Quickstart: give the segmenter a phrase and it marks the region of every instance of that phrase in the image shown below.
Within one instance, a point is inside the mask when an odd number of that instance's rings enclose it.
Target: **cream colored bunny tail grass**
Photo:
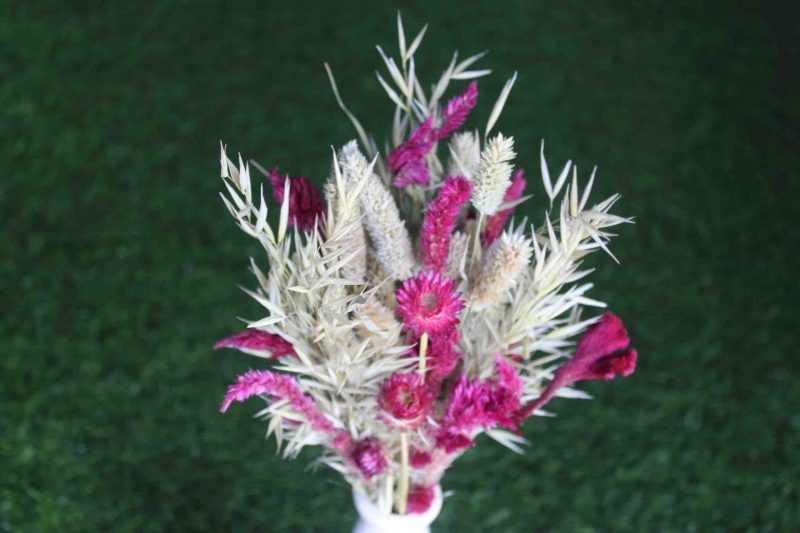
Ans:
[[[465,131],[454,135],[449,145],[450,153],[450,157],[448,165],[448,176],[456,176],[461,175],[471,180],[480,163],[480,139],[476,132]]]
[[[393,198],[378,176],[373,173],[371,167],[359,150],[354,140],[341,149],[341,160],[343,172],[348,181],[359,180],[366,176],[364,184],[359,196],[359,203],[363,217],[362,221],[373,246],[376,258],[387,275],[395,279],[404,279],[411,275],[415,267],[415,263],[410,236]]]
[[[484,215],[492,215],[498,210],[503,201],[504,195],[511,183],[510,179],[514,167],[508,162],[516,156],[513,137],[505,137],[501,134],[498,135],[489,140],[481,155],[480,164],[472,179],[474,186],[472,197],[472,203],[479,212]]]
[[[482,263],[477,274],[475,284],[470,292],[470,301],[473,309],[483,309],[492,303],[505,301],[501,294],[513,286],[514,286],[523,270],[529,262],[532,254],[532,242],[519,231],[512,234],[504,232],[498,240],[493,243]]]

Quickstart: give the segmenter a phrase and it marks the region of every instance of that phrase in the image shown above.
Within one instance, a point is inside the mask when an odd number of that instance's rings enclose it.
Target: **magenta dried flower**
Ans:
[[[420,375],[416,373],[395,373],[381,385],[379,395],[379,404],[382,410],[394,420],[401,422],[413,422],[418,421],[430,411],[433,399],[433,395],[429,388],[423,383]]]
[[[449,331],[458,323],[458,313],[462,310],[464,303],[460,298],[460,293],[454,291],[454,285],[452,280],[434,272],[420,273],[404,281],[396,293],[398,315],[404,323],[404,327],[418,337],[425,333],[432,336]]]
[[[368,438],[354,444],[352,449],[351,458],[357,466],[364,477],[368,479],[383,472],[387,465],[386,457],[380,442],[376,439],[372,438]]]
[[[223,339],[214,344],[214,349],[227,348],[234,348],[244,352],[261,356],[265,356],[275,359],[290,355],[294,355],[294,350],[291,344],[280,336],[275,334],[256,329],[251,328],[229,337]]]
[[[464,93],[455,97],[451,98],[442,113],[442,123],[436,130],[436,139],[440,140],[446,137],[451,133],[461,127],[469,114],[476,104],[478,95],[477,82],[473,80]]]
[[[281,176],[276,168],[271,168],[269,172],[269,179],[272,186],[272,197],[279,206],[283,203],[286,178],[289,180],[290,189],[289,210],[289,225],[296,225],[300,230],[309,231],[324,218],[325,210],[325,204],[321,197],[319,192],[307,178],[302,176]]]
[[[636,370],[637,351],[629,348],[630,340],[620,318],[610,313],[605,313],[599,322],[593,325],[584,333],[579,342],[574,356],[557,371],[553,379],[538,399],[525,406],[522,416],[527,416],[546,404],[560,388],[582,380],[610,380],[617,376],[628,377]]]
[[[430,203],[425,213],[420,239],[424,266],[428,270],[441,272],[447,262],[450,245],[450,238],[462,207],[468,202],[472,188],[471,183],[464,177],[448,177],[438,192],[437,198]]]
[[[387,161],[389,169],[395,176],[394,183],[395,187],[404,187],[410,184],[427,185],[431,177],[424,159],[431,150],[436,139],[435,132],[432,127],[433,117],[429,117],[412,132],[407,141],[399,146],[390,153]]]
[[[435,498],[435,490],[433,486],[414,485],[409,492],[408,497],[408,514],[421,514],[427,511],[430,507]]]

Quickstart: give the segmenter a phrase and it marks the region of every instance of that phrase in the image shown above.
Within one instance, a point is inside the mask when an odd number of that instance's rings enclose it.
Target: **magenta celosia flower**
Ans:
[[[377,439],[372,438],[368,438],[356,443],[355,443],[352,449],[351,458],[362,474],[368,479],[384,471],[387,466],[387,460],[381,444]]]
[[[423,450],[414,449],[410,452],[409,461],[412,468],[422,468],[427,466],[431,463],[432,459],[431,453]]]
[[[476,379],[470,380],[462,375],[451,392],[449,403],[439,424],[440,428],[436,435],[436,445],[449,453],[471,446],[473,442],[469,435],[476,429],[488,429],[498,425],[515,430],[522,391],[522,382],[513,367],[499,355],[496,359],[497,380],[482,382]]]
[[[516,424],[518,423],[517,414],[520,408],[520,403],[523,387],[522,381],[513,366],[504,359],[498,356],[496,360],[497,378],[488,396],[488,402],[485,408],[493,423],[512,430],[516,430]]]
[[[435,491],[434,487],[429,486],[413,485],[409,491],[407,501],[407,512],[410,514],[421,514],[429,509],[435,497]]]
[[[433,400],[433,394],[422,381],[420,375],[416,373],[394,373],[381,384],[378,400],[381,409],[394,420],[406,423],[418,421],[424,417],[430,410]]]
[[[450,99],[442,113],[442,122],[439,128],[436,129],[436,139],[440,140],[459,128],[464,122],[469,114],[476,104],[478,95],[477,86],[477,81],[472,81],[464,93]]]
[[[227,348],[234,348],[249,353],[260,355],[267,355],[271,358],[275,359],[295,353],[291,344],[280,336],[278,335],[255,329],[247,329],[239,333],[221,340],[214,345],[214,349]]]
[[[637,356],[636,350],[629,348],[630,341],[621,319],[610,313],[605,313],[599,322],[593,325],[582,335],[574,356],[558,369],[553,379],[539,398],[525,406],[519,415],[524,418],[546,404],[560,388],[582,380],[611,380],[617,375],[627,377],[635,371]]]
[[[513,212],[515,208],[510,208],[499,211],[494,214],[487,217],[485,222],[485,226],[481,235],[481,242],[484,247],[490,246],[502,232],[507,220]],[[526,183],[523,169],[518,169],[514,174],[511,184],[506,191],[503,199],[504,203],[512,202],[519,199],[523,194]]]
[[[429,339],[428,350],[426,354],[428,361],[428,370],[426,376],[428,382],[432,388],[437,388],[440,383],[451,374],[461,358],[461,354],[457,347],[459,336],[458,328],[453,328],[447,332],[434,336]]]
[[[443,269],[447,261],[451,235],[462,207],[469,200],[472,187],[471,182],[463,177],[448,177],[438,192],[437,198],[430,203],[425,213],[420,238],[422,248],[423,262],[426,269],[439,272]]]
[[[233,401],[242,402],[255,395],[266,395],[276,398],[286,400],[291,407],[304,416],[314,430],[320,432],[328,434],[331,439],[331,446],[340,453],[346,453],[350,447],[350,437],[345,431],[339,430],[319,411],[312,398],[304,394],[295,379],[290,376],[264,370],[259,371],[251,370],[239,376],[236,383],[229,386],[220,410],[225,413]]]
[[[434,272],[421,272],[416,276],[405,280],[396,293],[397,305],[397,313],[403,322],[406,330],[410,331],[419,338],[423,333],[433,336],[446,332],[458,324],[458,314],[464,306],[464,302],[460,299],[461,293],[454,291],[454,284],[452,280]]]
[[[399,146],[390,153],[387,159],[388,168],[395,176],[394,185],[398,187],[404,187],[410,184],[428,185],[430,177],[425,158],[432,148],[435,141],[435,133],[432,127],[432,121],[433,117],[429,117],[412,132],[407,141]]]
[[[306,231],[312,230],[317,223],[322,221],[325,211],[325,204],[319,192],[307,178],[302,176],[280,176],[277,168],[271,168],[268,175],[272,188],[272,194],[276,204],[281,205],[284,199],[285,181],[288,177],[290,184],[289,215],[289,225],[296,225],[300,229]]]

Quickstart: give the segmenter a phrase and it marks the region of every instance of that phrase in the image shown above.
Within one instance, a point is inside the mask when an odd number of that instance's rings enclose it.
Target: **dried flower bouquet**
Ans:
[[[408,44],[398,15],[399,61],[379,50],[391,79],[377,78],[395,106],[390,139],[383,153],[341,99],[330,68],[326,65],[336,99],[354,125],[359,138],[334,151],[323,196],[306,177],[284,175],[255,165],[264,175],[281,210],[276,232],[268,224],[263,185],[256,196],[247,163],[234,164],[221,148],[221,173],[227,194],[222,199],[241,229],[264,245],[270,266],[266,273],[250,260],[259,287],[249,294],[267,310],[267,317],[248,322],[246,330],[217,343],[272,361],[267,368],[246,372],[230,387],[220,410],[226,411],[233,402],[259,396],[266,403],[257,416],[263,417],[286,457],[295,457],[304,446],[321,446],[319,461],[337,470],[358,491],[387,513],[422,513],[428,508],[444,471],[484,433],[518,453],[525,442],[518,429],[527,417],[540,413],[553,396],[587,398],[571,384],[632,374],[637,355],[620,320],[612,314],[582,320],[581,307],[605,307],[589,297],[583,258],[595,250],[608,251],[609,227],[631,220],[609,213],[620,196],[589,204],[595,171],[581,191],[576,167],[569,160],[553,180],[541,145],[540,158],[542,181],[547,195],[544,220],[536,229],[525,220],[511,221],[515,207],[529,197],[523,195],[527,182],[522,169],[514,170],[514,138],[492,133],[517,76],[508,81],[496,101],[482,135],[461,128],[479,98],[476,79],[491,71],[471,69],[483,53],[458,62],[457,53],[430,92],[425,92],[415,70],[414,55],[422,42],[425,28]],[[442,105],[442,99],[453,81],[472,80],[465,90]],[[571,339],[583,331],[576,348]]]

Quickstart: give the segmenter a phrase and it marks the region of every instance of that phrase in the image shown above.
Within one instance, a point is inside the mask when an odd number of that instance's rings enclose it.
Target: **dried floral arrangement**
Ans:
[[[268,311],[266,317],[248,322],[246,330],[217,343],[269,360],[268,369],[250,370],[230,386],[221,408],[224,413],[233,402],[258,396],[266,403],[256,416],[263,417],[286,457],[295,457],[304,446],[321,446],[319,461],[340,472],[350,484],[387,513],[425,512],[446,469],[483,433],[519,453],[526,442],[518,429],[528,416],[548,414],[542,409],[554,397],[588,398],[570,385],[576,382],[628,376],[634,371],[637,355],[619,318],[609,313],[583,320],[580,309],[605,305],[587,296],[592,285],[584,281],[591,270],[582,266],[583,258],[597,249],[608,253],[609,227],[632,221],[609,212],[620,196],[589,204],[595,170],[581,191],[576,167],[569,160],[553,180],[541,145],[541,176],[546,194],[544,221],[537,227],[512,217],[515,207],[523,201],[527,181],[522,169],[514,170],[514,138],[499,133],[491,135],[516,79],[515,73],[498,96],[482,134],[461,128],[479,98],[476,79],[491,71],[472,69],[483,53],[458,61],[457,53],[429,93],[425,92],[415,70],[414,56],[423,39],[425,28],[408,44],[398,14],[399,62],[378,48],[392,84],[379,74],[377,79],[395,106],[390,139],[383,153],[343,102],[330,69],[326,64],[336,101],[355,126],[359,138],[333,151],[331,169],[322,195],[306,177],[284,175],[253,163],[264,175],[281,210],[276,232],[268,224],[263,184],[256,199],[248,165],[240,157],[235,165],[221,149],[221,175],[227,192],[222,199],[241,229],[264,245],[270,265],[266,274],[250,259],[259,288],[247,292]],[[441,104],[451,83],[471,79],[465,91]]]

